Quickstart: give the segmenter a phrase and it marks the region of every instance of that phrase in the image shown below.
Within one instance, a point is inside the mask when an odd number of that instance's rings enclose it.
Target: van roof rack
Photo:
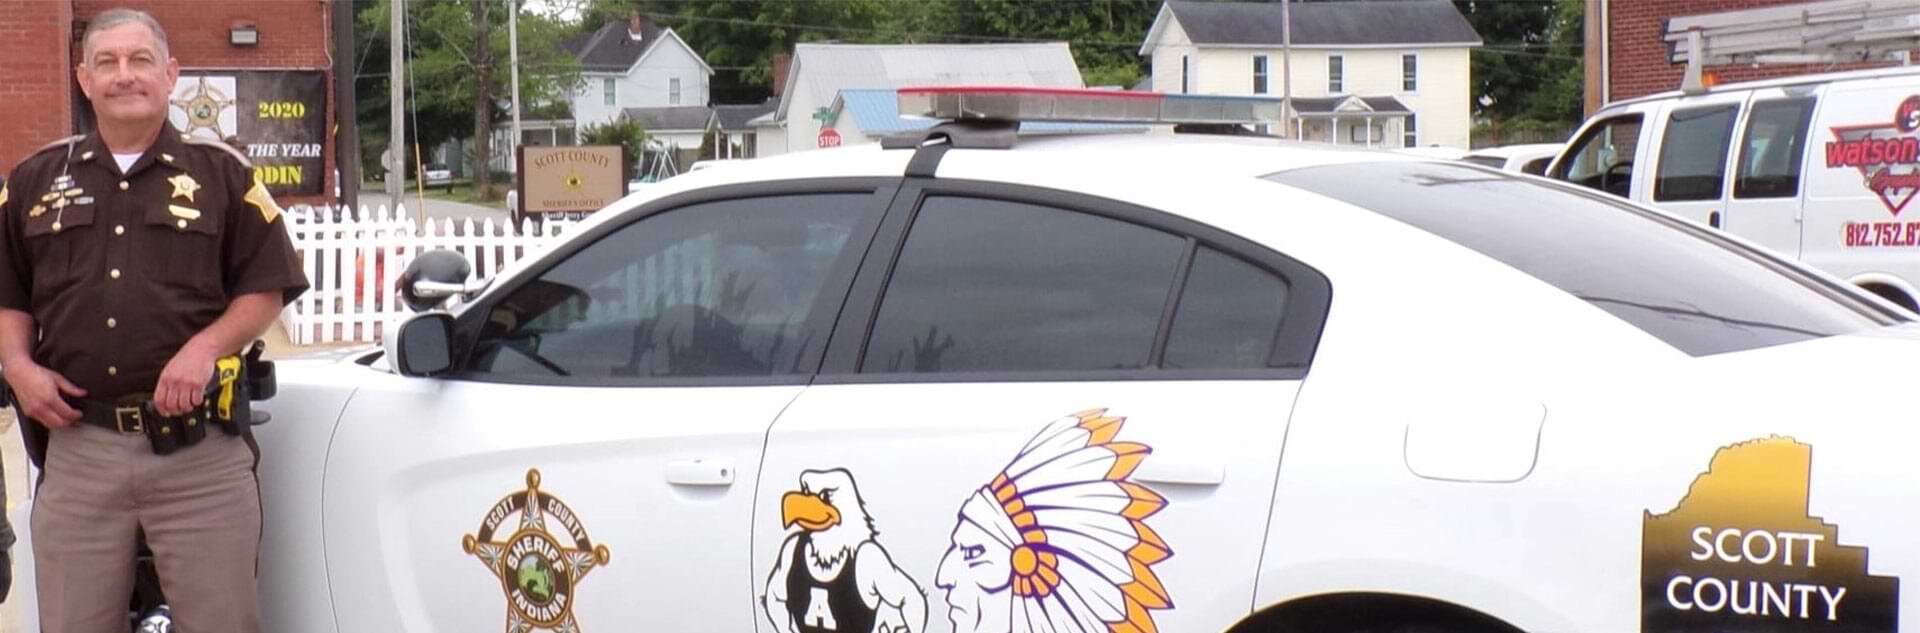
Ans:
[[[1920,46],[1920,0],[1832,0],[1672,18],[1667,24],[1664,39],[1670,47],[1669,62],[1688,64],[1681,88],[1686,94],[1700,94],[1707,90],[1703,67],[1708,64],[1790,64],[1862,61],[1895,56],[1911,64],[1908,51]]]

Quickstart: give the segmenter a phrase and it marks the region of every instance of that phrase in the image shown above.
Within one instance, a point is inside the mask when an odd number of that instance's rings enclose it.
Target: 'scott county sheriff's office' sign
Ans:
[[[626,158],[623,146],[519,147],[517,162],[520,179],[520,204],[525,213],[567,213],[596,211],[625,195]]]

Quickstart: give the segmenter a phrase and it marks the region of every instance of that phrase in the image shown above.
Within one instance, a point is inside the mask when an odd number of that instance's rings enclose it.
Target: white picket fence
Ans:
[[[395,209],[363,207],[357,215],[317,206],[306,213],[290,213],[288,227],[312,287],[282,311],[281,322],[296,345],[344,342],[374,342],[412,312],[401,302],[395,281],[416,255],[438,249],[454,250],[473,264],[473,279],[486,279],[552,243],[575,224],[564,220],[551,220],[537,226],[530,220],[515,228],[507,221],[430,219],[421,225],[402,205]]]

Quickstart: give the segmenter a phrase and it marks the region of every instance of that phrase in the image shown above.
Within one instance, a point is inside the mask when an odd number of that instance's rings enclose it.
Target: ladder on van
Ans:
[[[1741,63],[1770,64],[1830,63],[1895,59],[1912,64],[1911,51],[1920,46],[1920,0],[1832,0],[1671,18],[1663,36],[1670,49],[1670,62],[1688,64],[1681,90],[1691,95],[1706,91],[1702,77],[1704,65]]]

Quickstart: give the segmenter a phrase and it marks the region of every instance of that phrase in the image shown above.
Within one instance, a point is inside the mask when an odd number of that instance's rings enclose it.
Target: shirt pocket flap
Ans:
[[[95,205],[68,205],[61,210],[48,209],[36,216],[27,217],[24,222],[23,232],[27,239],[51,235],[93,224],[95,213]]]
[[[218,235],[220,231],[219,215],[211,210],[171,202],[166,204],[155,204],[148,207],[144,213],[144,222],[151,227],[166,226],[177,231],[207,235]]]

